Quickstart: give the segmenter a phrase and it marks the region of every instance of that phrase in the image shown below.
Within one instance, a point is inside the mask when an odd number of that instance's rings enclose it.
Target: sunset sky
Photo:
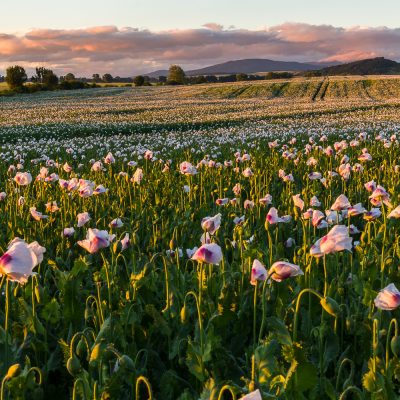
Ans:
[[[250,58],[269,58],[278,60],[319,61],[335,60],[346,61],[377,56],[400,60],[400,2],[395,0],[369,1],[350,1],[338,0],[331,2],[308,0],[301,1],[237,0],[193,0],[189,2],[180,0],[115,0],[111,1],[73,0],[55,3],[49,0],[25,1],[3,4],[0,28],[0,74],[8,65],[18,63],[29,69],[37,65],[47,65],[60,74],[71,72],[81,76],[109,72],[114,75],[129,76],[167,67],[172,63],[180,63],[186,70],[233,59]]]

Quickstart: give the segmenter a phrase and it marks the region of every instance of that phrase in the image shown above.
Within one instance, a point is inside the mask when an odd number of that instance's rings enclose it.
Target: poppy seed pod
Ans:
[[[81,369],[81,365],[79,359],[74,355],[70,357],[67,362],[67,369],[70,374],[74,377],[80,373]]]

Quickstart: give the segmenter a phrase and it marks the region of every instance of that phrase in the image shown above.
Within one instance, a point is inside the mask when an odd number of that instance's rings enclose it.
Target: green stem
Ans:
[[[224,385],[221,389],[218,396],[218,400],[222,400],[226,397],[224,397],[224,392],[229,391],[231,395],[232,400],[236,400],[237,399],[236,395],[231,386],[227,385]]]
[[[389,327],[387,332],[386,347],[386,351],[385,364],[386,370],[388,370],[389,362],[389,355],[390,337],[391,331],[393,325],[395,328],[395,337],[399,336],[398,335],[398,323],[396,319],[394,317],[390,322]]]
[[[9,281],[10,280],[6,279],[6,288],[5,292],[6,296],[5,307],[5,354],[5,368],[7,369],[9,364],[8,343],[9,323],[9,309],[10,305],[9,302],[10,294]]]
[[[318,292],[312,289],[309,288],[305,288],[307,289],[304,289],[298,294],[296,303],[296,307],[294,316],[293,333],[293,341],[295,342],[297,339],[297,334],[298,316],[299,312],[300,302],[301,299],[303,294],[308,292],[309,293],[313,294],[319,298],[319,300],[322,300],[323,298]]]
[[[135,400],[139,400],[139,393],[140,383],[142,383],[146,386],[148,394],[148,400],[153,400],[153,396],[151,387],[150,383],[147,378],[143,376],[139,376],[136,381],[135,394]]]

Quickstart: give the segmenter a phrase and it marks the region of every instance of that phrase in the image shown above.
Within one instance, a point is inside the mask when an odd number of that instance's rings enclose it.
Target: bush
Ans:
[[[86,86],[87,85],[83,82],[75,80],[64,80],[59,84],[59,88],[63,90],[69,90],[80,89],[84,89]]]
[[[133,82],[135,85],[136,86],[143,86],[145,82],[145,78],[141,75],[139,75],[134,78]]]

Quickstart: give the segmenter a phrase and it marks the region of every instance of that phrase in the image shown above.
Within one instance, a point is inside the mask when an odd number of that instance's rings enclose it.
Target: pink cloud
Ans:
[[[53,68],[60,74],[72,71],[79,75],[110,72],[115,75],[126,76],[147,72],[154,68],[167,67],[171,63],[180,63],[186,68],[193,68],[234,59],[247,58],[267,58],[285,60],[310,61],[336,60],[341,61],[349,61],[368,57],[383,56],[397,60],[400,60],[400,29],[383,27],[357,27],[345,28],[326,25],[312,25],[301,23],[287,23],[258,30],[248,30],[231,27],[227,28],[215,23],[209,23],[198,29],[158,31],[159,32],[128,27],[120,28],[113,26],[99,26],[81,29],[36,29],[21,35],[0,34],[0,70],[13,63],[31,66],[44,64]]]

